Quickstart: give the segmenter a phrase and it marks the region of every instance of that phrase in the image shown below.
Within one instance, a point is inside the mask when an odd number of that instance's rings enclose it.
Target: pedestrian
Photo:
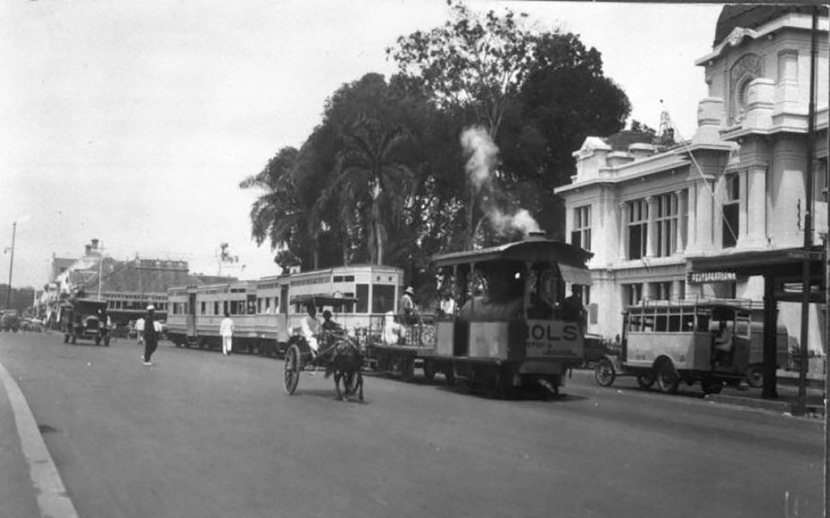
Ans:
[[[145,346],[145,350],[143,358],[143,365],[152,366],[151,357],[158,345],[158,339],[161,329],[160,323],[155,321],[154,311],[155,309],[152,304],[147,306],[147,314],[144,320],[144,330],[143,335]]]
[[[145,319],[141,316],[135,323],[134,329],[136,333],[137,339],[137,343],[139,347],[144,345],[144,337]]]
[[[223,355],[230,355],[232,348],[232,340],[234,328],[234,322],[230,317],[229,312],[226,311],[223,319],[220,325],[220,334],[222,339]]]

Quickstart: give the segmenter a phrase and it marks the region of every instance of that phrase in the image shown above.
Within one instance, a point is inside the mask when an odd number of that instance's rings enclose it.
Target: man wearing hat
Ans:
[[[161,329],[160,323],[156,322],[154,318],[154,306],[151,304],[147,306],[147,314],[145,318],[144,333],[145,350],[143,358],[143,364],[148,366],[152,365],[151,360],[151,356],[156,349],[158,344],[158,339]]]
[[[415,305],[413,300],[414,290],[410,285],[405,290],[400,302],[400,310],[403,315],[404,324],[413,325],[415,322]]]

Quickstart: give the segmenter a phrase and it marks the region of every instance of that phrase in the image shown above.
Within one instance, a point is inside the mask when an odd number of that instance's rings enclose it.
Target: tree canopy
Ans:
[[[588,135],[609,135],[622,129],[632,107],[622,89],[603,74],[601,52],[584,46],[577,35],[555,31],[541,32],[527,28],[523,16],[512,12],[476,14],[460,3],[450,0],[450,19],[443,26],[401,37],[387,51],[400,70],[388,80],[372,72],[337,89],[327,100],[321,121],[300,149],[282,148],[259,173],[242,180],[240,187],[261,192],[251,209],[252,235],[261,244],[268,241],[282,267],[299,264],[308,269],[367,261],[403,267],[409,283],[417,286],[433,254],[478,245],[488,245],[516,237],[520,225],[531,222],[555,238],[564,236],[563,208],[552,189],[569,181],[574,169],[572,153]]]

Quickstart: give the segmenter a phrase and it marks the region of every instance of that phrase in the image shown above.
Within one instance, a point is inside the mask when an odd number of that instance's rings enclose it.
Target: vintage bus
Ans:
[[[648,389],[656,383],[661,392],[674,393],[682,381],[691,386],[699,382],[704,393],[717,393],[726,385],[736,386],[746,379],[756,387],[759,383],[761,359],[762,325],[752,322],[752,309],[749,301],[711,300],[645,301],[641,305],[625,308],[621,346],[617,354],[609,355],[599,361],[595,369],[596,382],[602,386],[611,386],[618,375],[635,375],[641,388]],[[778,328],[777,333],[779,347],[787,348],[786,329]]]

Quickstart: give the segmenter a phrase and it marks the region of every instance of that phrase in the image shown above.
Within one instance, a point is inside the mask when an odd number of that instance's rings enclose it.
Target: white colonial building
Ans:
[[[555,190],[566,201],[566,229],[571,241],[595,253],[589,264],[592,274],[590,331],[611,337],[620,332],[622,307],[649,299],[676,299],[704,297],[753,299],[759,309],[764,295],[764,278],[753,273],[760,268],[794,268],[783,251],[799,249],[804,245],[809,98],[811,63],[811,7],[785,6],[725,6],[718,23],[713,50],[695,63],[702,67],[709,94],[698,105],[698,127],[692,138],[686,141],[619,145],[621,139],[589,137],[575,154],[576,170],[571,183]],[[828,27],[827,10],[823,10],[819,20],[815,149],[813,156],[815,187],[815,242],[818,246],[827,230]],[[793,303],[779,304],[779,320],[797,338],[800,332],[800,305]],[[812,349],[821,349],[822,306],[812,305],[810,341]],[[729,267],[752,263],[755,270]]]

